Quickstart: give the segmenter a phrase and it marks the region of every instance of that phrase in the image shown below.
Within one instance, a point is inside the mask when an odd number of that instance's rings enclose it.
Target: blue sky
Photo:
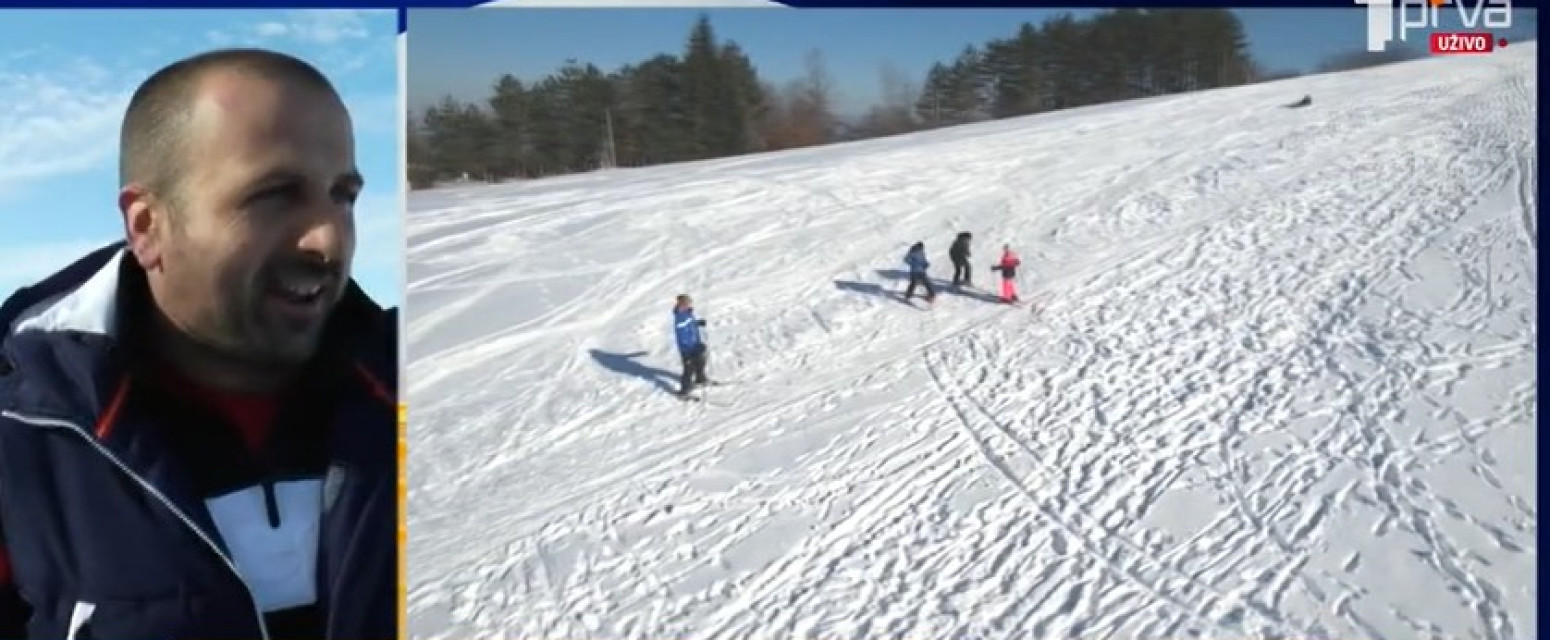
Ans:
[[[411,10],[409,17],[409,103],[416,111],[450,93],[466,100],[487,98],[492,81],[503,72],[525,79],[539,77],[559,67],[567,57],[594,63],[609,71],[660,53],[680,54],[690,27],[700,12],[708,13],[719,37],[738,41],[765,79],[781,82],[800,76],[806,50],[820,48],[840,90],[840,101],[846,111],[861,111],[876,99],[880,65],[889,62],[918,84],[933,61],[949,61],[967,45],[1011,35],[1022,21],[1038,24],[1058,10],[946,9],[942,10],[616,9],[553,9]],[[1309,69],[1330,55],[1365,45],[1365,10],[1354,6],[1350,9],[1266,9],[1238,11],[1250,40],[1252,54],[1273,69]],[[1094,14],[1098,10],[1074,10],[1077,17]]]
[[[122,237],[121,217],[116,207],[118,130],[127,100],[138,83],[159,67],[189,55],[224,46],[260,46],[290,53],[314,63],[335,82],[351,110],[357,137],[357,160],[368,184],[356,211],[359,239],[355,275],[365,289],[382,304],[399,305],[402,295],[402,255],[396,16],[393,11],[178,10],[12,11],[0,24],[0,132],[0,296],[49,274],[90,250]]]

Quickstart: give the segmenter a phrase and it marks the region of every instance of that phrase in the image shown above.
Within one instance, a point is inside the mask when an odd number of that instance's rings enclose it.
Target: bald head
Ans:
[[[120,140],[120,187],[138,183],[165,194],[173,192],[184,169],[181,150],[203,88],[211,76],[232,74],[263,79],[291,87],[318,92],[338,101],[338,93],[326,77],[310,64],[289,55],[261,49],[225,49],[200,54],[174,63],[154,73],[133,94],[122,125]]]

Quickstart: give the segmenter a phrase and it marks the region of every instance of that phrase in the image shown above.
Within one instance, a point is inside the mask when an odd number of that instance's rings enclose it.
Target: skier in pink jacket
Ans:
[[[1002,278],[1000,301],[1006,303],[1014,303],[1019,301],[1015,282],[1016,272],[1021,263],[1020,260],[1008,245],[1004,245],[1003,253],[999,262],[991,267],[993,271],[1000,271]]]

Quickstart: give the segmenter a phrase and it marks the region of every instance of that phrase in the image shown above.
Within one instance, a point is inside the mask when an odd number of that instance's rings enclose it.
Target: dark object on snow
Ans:
[[[1284,108],[1293,109],[1301,108],[1309,106],[1312,104],[1312,100],[1311,95],[1305,95],[1302,99],[1296,102],[1284,105]]]
[[[971,253],[969,244],[972,239],[972,234],[968,232],[959,232],[949,250],[949,256],[954,266],[953,286],[972,285],[972,278],[969,260]]]

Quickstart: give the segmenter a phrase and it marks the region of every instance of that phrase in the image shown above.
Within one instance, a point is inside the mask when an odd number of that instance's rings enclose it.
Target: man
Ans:
[[[911,299],[917,286],[922,287],[925,292],[925,299],[928,304],[934,302],[936,293],[928,277],[929,260],[926,258],[924,242],[916,242],[906,253],[904,260],[909,270],[909,281],[904,297],[906,301]]]
[[[676,297],[673,313],[675,338],[683,367],[678,395],[686,399],[696,384],[703,385],[709,383],[705,372],[708,357],[707,350],[700,328],[705,326],[706,322],[695,315],[691,298],[685,294],[681,294]]]
[[[970,232],[959,232],[949,250],[949,256],[954,268],[954,273],[952,282],[954,287],[960,287],[966,285],[972,286],[972,278],[970,264],[971,252],[969,247],[972,237]]]
[[[17,292],[0,307],[0,536],[0,638],[388,638],[396,636],[396,498],[397,312],[376,306],[349,278],[355,242],[353,205],[360,190],[350,116],[328,79],[299,59],[260,50],[222,50],[183,60],[154,74],[133,94],[121,128],[119,206],[126,239],[93,252],[40,283]]]

